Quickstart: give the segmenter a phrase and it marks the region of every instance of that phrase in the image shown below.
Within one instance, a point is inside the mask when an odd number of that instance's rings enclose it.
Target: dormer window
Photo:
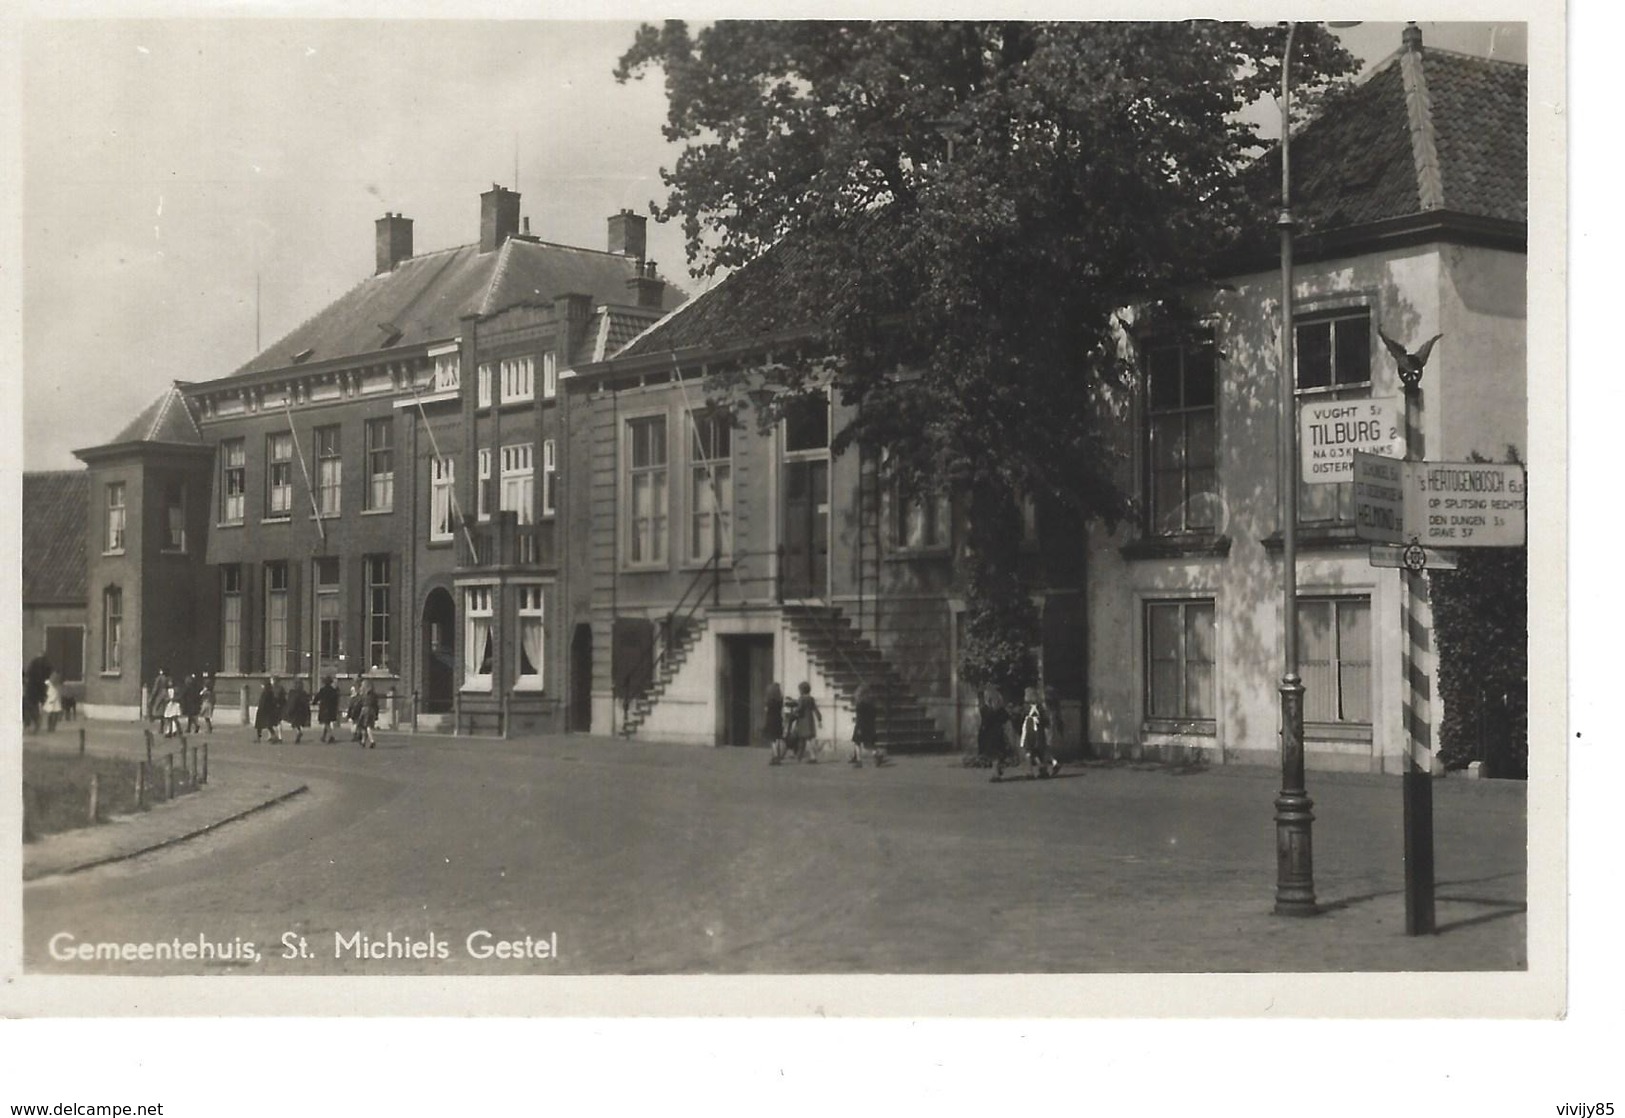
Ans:
[[[433,386],[435,392],[456,391],[460,386],[460,355],[454,352],[439,355],[434,358]]]

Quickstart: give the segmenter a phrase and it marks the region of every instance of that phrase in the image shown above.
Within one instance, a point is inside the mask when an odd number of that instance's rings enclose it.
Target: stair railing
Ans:
[[[634,698],[642,698],[646,691],[635,697],[632,693],[632,684],[647,668],[651,688],[658,679],[660,669],[673,653],[675,639],[680,629],[685,630],[695,613],[704,605],[707,593],[716,594],[716,585],[720,578],[720,555],[714,553],[696,572],[678,601],[662,620],[664,639],[658,652],[652,643],[640,658],[622,675],[623,736],[630,737],[632,730],[626,728]],[[701,592],[695,596],[695,590],[702,587]],[[690,603],[691,594],[695,599]]]

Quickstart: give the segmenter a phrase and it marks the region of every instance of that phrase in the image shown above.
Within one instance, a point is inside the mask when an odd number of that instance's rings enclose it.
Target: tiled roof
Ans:
[[[1424,48],[1399,50],[1363,81],[1334,99],[1321,116],[1293,136],[1293,214],[1305,233],[1322,233],[1433,211],[1521,223],[1527,221],[1527,66]],[[1264,179],[1278,191],[1280,158],[1274,153],[1259,165]]]
[[[513,305],[547,303],[564,294],[587,294],[597,303],[619,303],[632,298],[626,282],[633,277],[636,261],[628,256],[518,238],[508,238],[498,250],[482,254],[474,244],[405,259],[391,271],[369,277],[236,371],[240,375],[285,368],[298,362],[322,362],[456,337],[460,332],[460,318],[468,313],[489,314]],[[668,284],[664,304],[667,309],[681,304],[683,292]]]
[[[663,312],[651,308],[600,306],[590,319],[585,335],[572,356],[571,365],[575,367],[604,360],[619,353],[625,345],[641,334],[662,317]]]
[[[1443,185],[1444,207],[1460,212],[1526,223],[1528,214],[1527,67],[1446,52],[1426,51],[1424,65]]]
[[[27,473],[23,474],[22,523],[22,574],[24,603],[50,603],[85,602],[87,593],[87,569],[85,543],[89,494],[89,474],[85,470]]]
[[[183,393],[177,386],[166,390],[145,409],[113,439],[109,441],[111,445],[134,442],[153,442],[177,444],[202,444],[202,435]]]
[[[661,320],[621,351],[621,357],[701,346],[740,342],[816,329],[803,301],[786,298],[784,292],[793,288],[785,279],[805,263],[806,252],[792,242],[781,242]]]

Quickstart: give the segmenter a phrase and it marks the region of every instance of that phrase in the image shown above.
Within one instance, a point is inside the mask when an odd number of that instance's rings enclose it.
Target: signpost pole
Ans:
[[[1403,569],[1402,620],[1402,665],[1405,676],[1403,719],[1407,754],[1403,776],[1403,823],[1405,874],[1405,920],[1407,936],[1435,933],[1434,860],[1432,782],[1431,684],[1427,663],[1430,641],[1427,619],[1423,616],[1429,600],[1425,571],[1407,564]],[[1421,413],[1421,392],[1419,380],[1404,385],[1406,439],[1405,460],[1411,463],[1425,459]],[[1416,534],[1419,524],[1406,523],[1406,533]]]

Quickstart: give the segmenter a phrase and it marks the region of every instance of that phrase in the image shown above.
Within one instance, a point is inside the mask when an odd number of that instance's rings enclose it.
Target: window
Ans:
[[[1300,600],[1297,608],[1301,671],[1305,688],[1304,715],[1305,722],[1371,724],[1371,626],[1369,597]]]
[[[84,677],[84,656],[85,648],[84,627],[80,625],[45,626],[45,648],[47,657],[60,673],[63,682],[81,682]]]
[[[799,400],[788,408],[785,415],[785,453],[793,453],[826,449],[829,444],[829,411],[827,399],[821,394]]]
[[[629,445],[627,489],[629,510],[627,553],[632,565],[651,565],[666,562],[667,553],[668,511],[666,430],[665,416],[627,420],[627,432]]]
[[[165,483],[163,491],[163,504],[164,514],[162,551],[170,552],[182,552],[186,551],[185,485],[179,481],[170,481]]]
[[[1217,380],[1214,348],[1211,343],[1188,344],[1154,340],[1145,346],[1144,355],[1148,389],[1146,432],[1146,498],[1150,531],[1157,535],[1213,532],[1217,525],[1216,429],[1217,425]]]
[[[547,352],[542,355],[543,379],[543,386],[542,391],[544,399],[556,398],[558,375],[556,355],[551,352]]]
[[[227,673],[239,673],[245,669],[242,657],[243,591],[241,566],[228,565],[221,568],[222,584],[222,629],[221,670]]]
[[[517,689],[542,689],[544,675],[543,668],[545,625],[543,589],[540,585],[519,585],[517,589],[518,599],[518,644],[516,657],[518,665]]]
[[[530,400],[534,394],[534,359],[529,356],[506,359],[501,362],[502,388],[502,402]]]
[[[291,431],[267,436],[267,518],[288,518],[291,514],[292,498],[293,444]]]
[[[433,382],[434,392],[455,391],[460,388],[460,355],[454,352],[439,355],[434,358]]]
[[[288,565],[284,562],[266,563],[265,574],[266,602],[265,615],[265,667],[267,671],[277,673],[287,671],[289,654]]]
[[[434,541],[448,541],[452,539],[454,528],[452,520],[455,461],[449,458],[435,458],[431,464],[431,494],[430,539]]]
[[[550,439],[543,442],[543,469],[542,516],[554,516],[557,509],[557,485],[558,475],[555,442]]]
[[[483,363],[478,366],[477,373],[477,406],[483,408],[490,407],[492,403],[492,366],[488,363]]]
[[[111,553],[122,553],[125,548],[126,508],[126,488],[124,482],[116,482],[106,485],[106,511],[104,551]]]
[[[946,549],[949,545],[951,524],[951,499],[946,489],[904,500],[900,495],[894,504],[898,514],[895,538],[899,549],[914,550]]]
[[[1369,398],[1371,385],[1371,329],[1368,309],[1360,308],[1301,320],[1295,326],[1295,356],[1298,399],[1318,401]],[[1353,520],[1352,482],[1312,484],[1299,480],[1298,519],[1304,523],[1347,523]]]
[[[105,588],[103,596],[103,620],[102,673],[115,674],[121,671],[122,633],[122,589],[114,586]]]
[[[1147,603],[1145,612],[1146,682],[1146,716],[1153,720],[1213,720],[1216,716],[1215,687],[1215,646],[1214,603],[1210,600]]]
[[[246,455],[244,439],[233,439],[221,442],[222,481],[221,490],[222,497],[221,520],[226,523],[240,523],[244,520],[246,484]]]
[[[367,420],[365,428],[368,478],[367,511],[390,511],[393,504],[393,465],[392,442],[393,421],[389,418]]]
[[[689,560],[696,562],[707,561],[714,553],[725,558],[732,554],[732,524],[733,484],[731,462],[731,415],[695,413],[691,422],[690,482],[688,500],[690,515]]]
[[[492,458],[490,449],[481,448],[478,452],[478,477],[476,497],[476,519],[484,522],[490,518],[490,482],[492,475]]]
[[[390,662],[390,629],[391,607],[390,599],[391,563],[388,555],[373,555],[366,558],[367,586],[367,606],[366,619],[367,631],[368,665],[376,669],[388,670]]]
[[[489,690],[492,680],[494,646],[493,587],[477,587],[465,590],[465,688],[477,688]]]
[[[519,525],[534,524],[533,446],[527,443],[501,447],[501,481],[500,510],[516,512]]]
[[[341,505],[342,466],[340,428],[336,426],[320,427],[315,430],[315,442],[317,465],[317,499],[319,515],[323,517],[338,516]]]
[[[340,602],[340,562],[335,557],[322,557],[314,560],[318,669],[323,672],[337,669],[343,650]]]

